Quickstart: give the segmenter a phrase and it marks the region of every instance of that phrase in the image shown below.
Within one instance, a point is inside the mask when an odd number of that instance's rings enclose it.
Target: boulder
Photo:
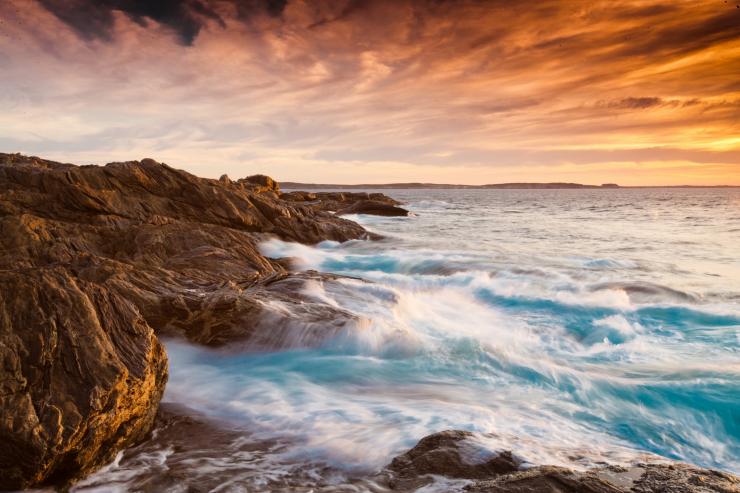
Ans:
[[[521,462],[508,451],[497,453],[487,453],[476,441],[476,435],[470,432],[457,430],[448,430],[424,437],[409,451],[393,459],[387,469],[393,473],[390,484],[396,489],[405,491],[415,489],[431,482],[429,475],[435,475],[458,479],[483,479],[502,474],[517,471]]]
[[[466,480],[465,491],[472,493],[664,493],[740,493],[740,478],[731,474],[678,463],[669,464],[647,463],[636,464],[630,467],[614,466],[598,467],[583,471],[547,465],[532,467],[529,463],[525,469],[522,461],[509,451],[487,450],[485,443],[487,435],[455,430],[450,430],[423,437],[415,447],[394,459],[379,477],[380,482],[385,481],[393,491],[410,492],[431,484],[441,477],[456,480]],[[438,491],[433,486],[429,491]]]
[[[277,182],[270,177],[265,175],[258,174],[249,176],[238,181],[241,183],[251,185],[254,192],[259,193],[271,192],[279,194],[280,190],[278,182]]]
[[[149,326],[131,303],[107,289],[79,279],[60,268],[0,271],[0,358],[3,373],[0,385],[0,489],[19,489],[41,484],[66,484],[112,459],[118,451],[141,440],[151,428],[167,378],[167,360],[163,349]]]

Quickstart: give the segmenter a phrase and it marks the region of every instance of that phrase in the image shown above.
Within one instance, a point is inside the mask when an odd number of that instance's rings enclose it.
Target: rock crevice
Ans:
[[[174,336],[213,346],[236,342],[247,346],[312,345],[355,321],[352,314],[301,297],[301,285],[309,278],[318,282],[332,282],[332,275],[290,273],[282,262],[262,256],[257,245],[265,235],[311,244],[326,240],[343,241],[370,236],[361,226],[332,214],[278,198],[279,188],[272,178],[260,175],[234,181],[199,178],[150,159],[97,166],[78,166],[15,154],[0,154],[0,416],[0,489],[15,489],[44,484],[67,484],[110,460],[116,452],[142,439],[150,430],[167,378],[167,357],[156,335]],[[268,300],[294,308],[276,313],[270,311]]]

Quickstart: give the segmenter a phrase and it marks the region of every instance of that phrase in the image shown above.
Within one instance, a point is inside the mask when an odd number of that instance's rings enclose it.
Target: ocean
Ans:
[[[349,276],[333,283],[311,282],[305,286],[305,295],[357,314],[359,321],[315,348],[263,352],[203,349],[177,340],[166,341],[171,375],[163,402],[179,404],[240,431],[209,452],[162,442],[119,454],[116,462],[78,484],[74,491],[128,491],[170,471],[172,490],[217,483],[209,491],[380,491],[368,478],[427,434],[451,428],[482,432],[481,447],[490,451],[509,449],[529,464],[559,464],[580,469],[602,463],[627,464],[639,461],[678,460],[740,473],[740,189],[653,189],[521,190],[384,190],[415,214],[407,218],[350,216],[369,230],[385,236],[379,241],[325,242],[313,247],[269,239],[260,246],[271,257],[292,257],[298,267]]]

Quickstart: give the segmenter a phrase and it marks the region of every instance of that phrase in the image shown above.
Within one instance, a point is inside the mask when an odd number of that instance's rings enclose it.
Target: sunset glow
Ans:
[[[346,183],[428,182],[476,184],[525,181],[614,182],[624,185],[740,185],[740,10],[736,0],[620,1],[346,1],[342,2],[199,0],[153,4],[123,0],[6,0],[0,4],[0,149],[82,164],[151,157],[202,176],[269,174],[282,181]]]

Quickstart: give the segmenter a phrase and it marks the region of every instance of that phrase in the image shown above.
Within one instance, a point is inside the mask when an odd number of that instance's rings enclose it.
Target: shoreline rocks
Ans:
[[[257,244],[267,235],[308,244],[328,240],[341,241],[372,237],[359,225],[332,214],[278,198],[279,187],[269,176],[257,175],[237,180],[199,178],[150,159],[97,166],[78,166],[15,154],[0,154],[0,362],[3,371],[0,386],[0,489],[68,484],[110,460],[118,451],[141,441],[151,428],[167,378],[167,359],[157,335],[179,336],[196,343],[214,346],[232,343],[276,349],[270,345],[313,345],[355,321],[350,313],[300,296],[304,282],[331,282],[331,275],[289,272],[283,262],[262,256]],[[282,318],[266,308],[277,302],[287,307]],[[289,333],[300,322],[299,338]]]
[[[326,240],[343,241],[373,237],[356,223],[336,216],[345,213],[404,213],[397,202],[381,194],[282,192],[271,178],[261,175],[234,180],[225,176],[218,180],[199,178],[150,159],[97,166],[78,166],[14,154],[0,154],[0,417],[0,490],[50,485],[63,488],[113,459],[117,452],[143,442],[153,426],[167,379],[167,356],[157,336],[175,336],[208,346],[238,345],[251,349],[312,346],[358,322],[355,315],[306,294],[306,283],[333,283],[338,277],[315,272],[291,273],[288,260],[264,257],[257,246],[266,235],[311,244]],[[380,477],[358,479],[385,482],[394,491],[413,491],[432,483],[435,475],[465,481],[470,492],[529,492],[658,493],[740,492],[740,481],[733,475],[682,464],[638,464],[631,468],[605,467],[582,472],[547,465],[522,470],[522,461],[509,451],[481,455],[469,432],[447,431],[422,439],[416,447],[393,460]],[[201,430],[211,440],[212,427],[186,421],[171,426],[172,439],[181,438],[175,430]],[[177,477],[171,476],[154,485],[177,484]],[[188,436],[181,447],[200,446]]]
[[[63,268],[51,267],[44,269],[23,269],[16,271],[0,270],[0,359],[3,363],[0,400],[0,489],[19,489],[41,484],[67,484],[111,460],[117,451],[142,440],[152,425],[167,379],[167,360],[164,350],[151,329],[132,304],[111,291],[73,276]]]
[[[411,215],[409,211],[400,207],[400,202],[381,193],[353,192],[313,192],[293,191],[280,194],[281,199],[296,203],[301,203],[316,210],[333,212],[337,215],[362,214],[385,216],[406,216]]]
[[[431,485],[439,477],[458,480],[467,480],[464,490],[471,493],[569,493],[740,493],[740,478],[731,474],[680,463],[662,464],[636,464],[631,467],[612,466],[596,467],[583,472],[561,467],[544,465],[525,468],[522,460],[517,458],[511,451],[486,451],[481,449],[477,435],[468,431],[448,430],[424,437],[409,451],[393,459],[384,472],[391,491],[410,492]]]

